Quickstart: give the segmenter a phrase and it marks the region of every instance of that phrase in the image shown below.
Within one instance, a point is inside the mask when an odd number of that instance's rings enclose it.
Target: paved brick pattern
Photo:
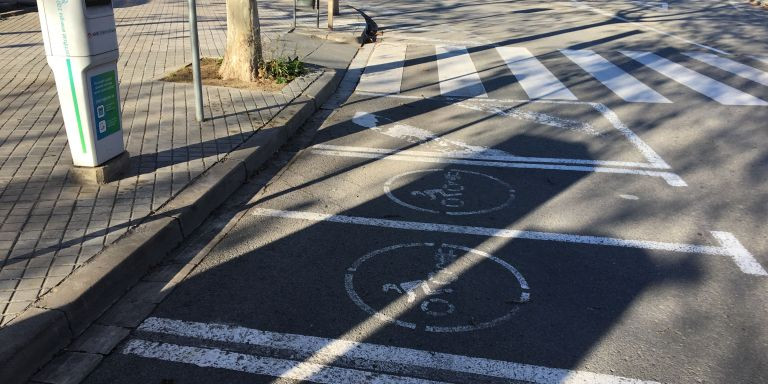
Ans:
[[[193,90],[190,86],[156,81],[165,73],[190,62],[186,0],[115,0],[121,57],[118,65],[126,146],[131,156],[131,174],[121,181],[102,186],[81,186],[66,180],[71,159],[52,75],[45,60],[37,12],[0,20],[0,326],[8,322],[45,292],[59,283],[76,268],[151,214],[200,174],[245,140],[317,78],[317,72],[299,79],[277,93],[270,93],[211,87],[204,88],[205,115],[214,118],[199,125],[194,119]],[[198,0],[200,42],[203,56],[223,56],[226,41],[225,2],[221,0]],[[276,51],[277,36],[291,28],[291,1],[260,1],[260,14],[267,53]],[[314,15],[305,11],[299,21],[299,25],[314,26]],[[360,22],[354,17],[339,19],[343,29]]]

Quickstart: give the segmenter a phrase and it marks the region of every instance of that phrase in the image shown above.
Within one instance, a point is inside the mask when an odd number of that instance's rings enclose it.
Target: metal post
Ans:
[[[200,60],[196,8],[196,0],[188,0],[189,4],[189,17],[192,54],[192,58],[193,80],[195,92],[196,120],[200,122],[204,120],[203,110],[202,89],[200,65]]]
[[[316,0],[315,4],[316,14],[316,28],[318,28],[319,30],[320,20],[320,0]]]
[[[336,0],[327,0],[328,2],[328,28],[329,30],[333,30],[333,25],[334,11]]]
[[[297,25],[297,1],[299,0],[294,0],[293,5],[293,29],[295,29]]]

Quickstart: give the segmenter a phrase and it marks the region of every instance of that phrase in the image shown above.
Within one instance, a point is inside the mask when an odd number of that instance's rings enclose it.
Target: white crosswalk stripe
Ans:
[[[454,46],[438,45],[436,48],[439,83],[441,94],[445,96],[468,97],[487,97],[486,91],[478,74],[475,66],[465,46]]]
[[[697,72],[687,68],[680,64],[676,63],[652,53],[632,51],[619,51],[624,55],[687,87],[708,97],[724,105],[741,105],[768,106],[768,102],[738,90]]]
[[[440,95],[450,97],[475,98],[488,98],[487,89],[478,73],[491,67],[498,74],[498,68],[507,68],[517,81],[519,88],[532,100],[548,100],[577,101],[578,97],[555,75],[564,73],[561,67],[554,73],[545,66],[554,59],[541,61],[524,47],[494,47],[502,62],[480,62],[484,68],[479,68],[464,45],[439,44],[435,46],[435,56],[422,57],[418,61],[431,60],[436,67]],[[724,105],[735,106],[768,106],[768,101],[735,88],[671,60],[650,52],[630,51],[618,51],[624,55],[667,78],[666,84],[679,84]],[[566,49],[559,51],[575,65],[574,69],[565,68],[565,73],[584,72],[624,101],[634,103],[673,103],[670,99],[653,89],[645,79],[640,80],[595,51]],[[399,94],[406,91],[401,89],[404,80],[407,44],[379,43],[375,48],[358,86],[357,91],[378,94]],[[768,86],[768,72],[715,54],[698,52],[684,52],[683,54],[698,61],[756,83],[755,87]],[[496,98],[501,88],[494,86]],[[511,99],[520,99],[519,95],[512,95]],[[587,102],[600,100],[582,100]]]
[[[624,71],[601,56],[590,50],[562,50],[561,52],[571,60],[615,93],[624,100],[629,102],[652,103],[671,103],[671,101]]]
[[[378,44],[374,50],[364,73],[361,78],[357,88],[361,91],[381,93],[387,94],[400,92],[400,86],[403,74],[403,69],[406,53],[406,45],[382,44]]]
[[[519,47],[497,47],[496,50],[502,58],[510,70],[517,79],[520,85],[532,99],[578,100],[550,71],[525,48]]]
[[[768,73],[762,71],[744,64],[710,53],[698,52],[686,52],[685,55],[707,64],[718,68],[736,75],[753,81],[768,86]]]

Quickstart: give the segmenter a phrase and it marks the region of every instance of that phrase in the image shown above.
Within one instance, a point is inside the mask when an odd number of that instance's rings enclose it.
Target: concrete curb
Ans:
[[[336,42],[362,45],[367,41],[369,25],[362,12],[353,7],[347,7],[357,13],[358,13],[358,17],[363,20],[359,31],[350,32],[330,31],[319,32],[318,29],[302,27],[296,29],[292,32],[299,34],[315,38],[323,39]]]
[[[161,261],[184,240],[218,207],[275,153],[319,108],[335,92],[346,70],[326,70],[301,95],[286,106],[267,125],[205,172],[165,205],[159,211],[119,240],[107,247],[86,264],[76,270],[58,286],[43,296],[32,306],[0,330],[0,382],[5,384],[22,383],[78,336],[134,285],[155,265]]]

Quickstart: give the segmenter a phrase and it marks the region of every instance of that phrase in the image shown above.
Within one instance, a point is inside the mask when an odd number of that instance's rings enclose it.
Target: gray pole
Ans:
[[[293,11],[293,28],[295,29],[297,25],[297,0],[294,0]]]
[[[189,4],[189,14],[190,32],[192,51],[192,58],[193,78],[195,93],[196,119],[201,123],[204,119],[203,110],[202,89],[200,65],[200,60],[198,34],[197,26],[196,5],[195,0],[188,0]]]
[[[319,28],[320,22],[320,0],[316,0],[316,28]]]

